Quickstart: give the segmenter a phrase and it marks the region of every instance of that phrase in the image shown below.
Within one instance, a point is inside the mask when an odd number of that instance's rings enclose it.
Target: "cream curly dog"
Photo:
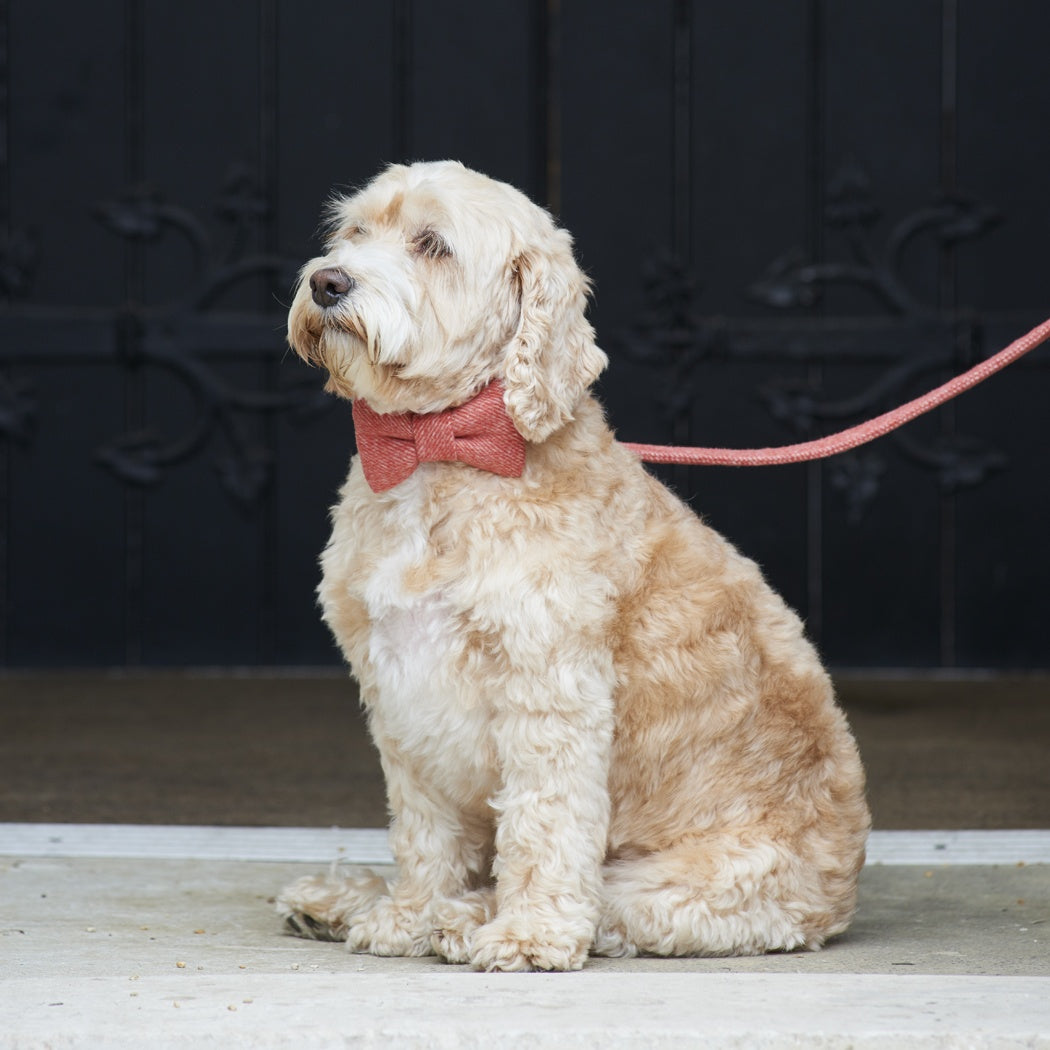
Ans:
[[[578,970],[588,955],[730,955],[818,947],[851,920],[869,824],[860,761],[831,685],[799,622],[752,564],[659,484],[613,436],[588,388],[607,363],[584,316],[588,284],[574,260],[570,236],[521,193],[452,161],[390,167],[358,194],[335,201],[326,256],[307,263],[289,315],[289,342],[302,357],[327,369],[329,390],[354,402],[359,448],[334,513],[320,593],[324,616],[358,679],[386,779],[398,876],[389,884],[368,871],[304,879],[285,889],[277,906],[293,931],[380,955],[434,955],[485,970]],[[475,417],[495,418],[496,436],[487,436]]]

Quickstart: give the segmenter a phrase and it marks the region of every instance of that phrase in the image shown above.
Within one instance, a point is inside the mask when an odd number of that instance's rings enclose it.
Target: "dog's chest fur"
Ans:
[[[359,596],[367,610],[369,625],[364,653],[348,654],[358,668],[365,657],[373,687],[368,698],[374,730],[395,741],[399,750],[425,764],[449,792],[461,796],[475,793],[491,776],[487,742],[491,714],[487,703],[458,670],[464,645],[461,602],[448,586],[437,584],[421,590],[408,581],[433,559],[429,523],[424,516],[423,481],[421,472],[399,487],[397,498],[389,503],[381,535],[363,539],[366,549],[344,551],[345,555],[368,564],[369,570],[361,579]]]

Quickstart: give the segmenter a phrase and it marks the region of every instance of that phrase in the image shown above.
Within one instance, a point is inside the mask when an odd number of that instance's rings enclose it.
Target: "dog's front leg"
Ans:
[[[578,653],[576,661],[552,662],[522,670],[511,678],[494,725],[503,785],[493,804],[497,814],[495,873],[497,877],[496,917],[474,933],[469,960],[476,968],[487,970],[570,970],[582,968],[593,938],[601,893],[601,867],[606,848],[609,814],[607,776],[613,726],[612,663],[597,653],[583,659]]]
[[[482,881],[491,855],[491,835],[484,823],[471,819],[433,788],[420,785],[409,766],[400,760],[396,747],[385,747],[381,732],[376,734],[383,762],[392,817],[390,842],[399,873],[388,894],[377,898],[369,909],[353,917],[348,923],[347,944],[351,951],[387,956],[417,956],[435,954],[430,940],[435,928],[434,910],[449,899],[458,897]]]

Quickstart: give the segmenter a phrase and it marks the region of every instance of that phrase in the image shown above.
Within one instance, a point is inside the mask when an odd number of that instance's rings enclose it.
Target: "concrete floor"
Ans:
[[[180,959],[189,973],[236,974],[242,966],[254,973],[277,973],[310,968],[339,973],[459,971],[435,960],[382,960],[349,954],[339,945],[287,937],[272,907],[275,894],[292,879],[324,869],[327,865],[214,859],[0,856],[0,922],[6,977],[45,978],[54,975],[56,959],[62,959],[62,977],[165,976]],[[589,960],[587,969],[596,972],[638,972],[981,975],[1050,977],[1050,865],[1003,862],[980,865],[869,865],[863,872],[859,908],[851,929],[820,952],[800,952],[736,959],[682,960]],[[371,869],[388,874],[394,869],[372,864]]]
[[[224,837],[237,838],[237,829],[202,829],[202,858],[48,856],[51,851],[105,850],[105,843],[76,832],[81,826],[47,829],[34,847],[25,825],[0,825],[0,854],[17,841],[23,854],[0,857],[0,1050],[41,1050],[52,1047],[319,1047],[338,1046],[471,1047],[642,1047],[1015,1048],[1050,1047],[1050,863],[1020,863],[989,831],[988,864],[873,864],[863,871],[859,912],[850,931],[818,953],[801,952],[744,959],[590,960],[582,975],[480,975],[430,959],[382,959],[348,954],[341,945],[300,940],[285,934],[272,909],[275,892],[319,864],[218,859]],[[151,829],[119,835],[121,852],[192,852],[193,828]],[[1032,832],[1027,855],[1050,857],[1050,834]],[[937,855],[936,841],[897,854],[922,860]],[[886,852],[876,832],[875,853]]]
[[[246,860],[237,836],[298,842],[296,825],[375,826],[383,822],[382,780],[344,681],[329,677],[269,679],[174,675],[146,678],[77,676],[0,678],[0,823],[0,858],[0,1050],[64,1047],[530,1047],[938,1048],[1050,1048],[1050,832],[1027,832],[1028,853],[992,831],[957,850],[954,838],[905,831],[895,851],[886,847],[897,828],[1050,828],[1050,708],[1046,679],[982,682],[840,682],[840,691],[867,765],[876,827],[872,856],[886,858],[863,871],[859,912],[850,932],[821,952],[726,960],[591,960],[581,975],[483,975],[429,960],[382,960],[348,955],[340,946],[286,937],[272,911],[273,894],[296,875],[321,869],[326,858],[376,859],[323,845],[291,852],[313,860]],[[284,858],[283,847],[248,855]],[[67,830],[42,827],[40,822],[70,822]]]

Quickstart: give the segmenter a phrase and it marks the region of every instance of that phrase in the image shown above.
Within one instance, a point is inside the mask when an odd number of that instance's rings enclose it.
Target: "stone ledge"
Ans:
[[[823,1050],[940,1050],[981,1047],[990,1050],[1041,1050],[1050,1046],[1050,982],[1033,978],[826,975],[818,980],[799,975],[739,974],[646,974],[482,975],[458,971],[438,974],[262,975],[243,978],[188,975],[139,979],[40,979],[6,982],[6,1005],[0,1011],[0,1050],[43,1050],[50,1047],[163,1048],[178,1050],[341,1047],[426,1049],[439,1048],[561,1050],[648,1048],[652,1050],[775,1050],[819,1047]]]
[[[385,828],[322,828],[9,823],[0,825],[0,856],[226,860],[327,863],[337,861],[355,864],[392,864]],[[867,863],[892,865],[1050,863],[1050,830],[991,830],[987,831],[943,830],[917,831],[874,831],[869,838]]]

